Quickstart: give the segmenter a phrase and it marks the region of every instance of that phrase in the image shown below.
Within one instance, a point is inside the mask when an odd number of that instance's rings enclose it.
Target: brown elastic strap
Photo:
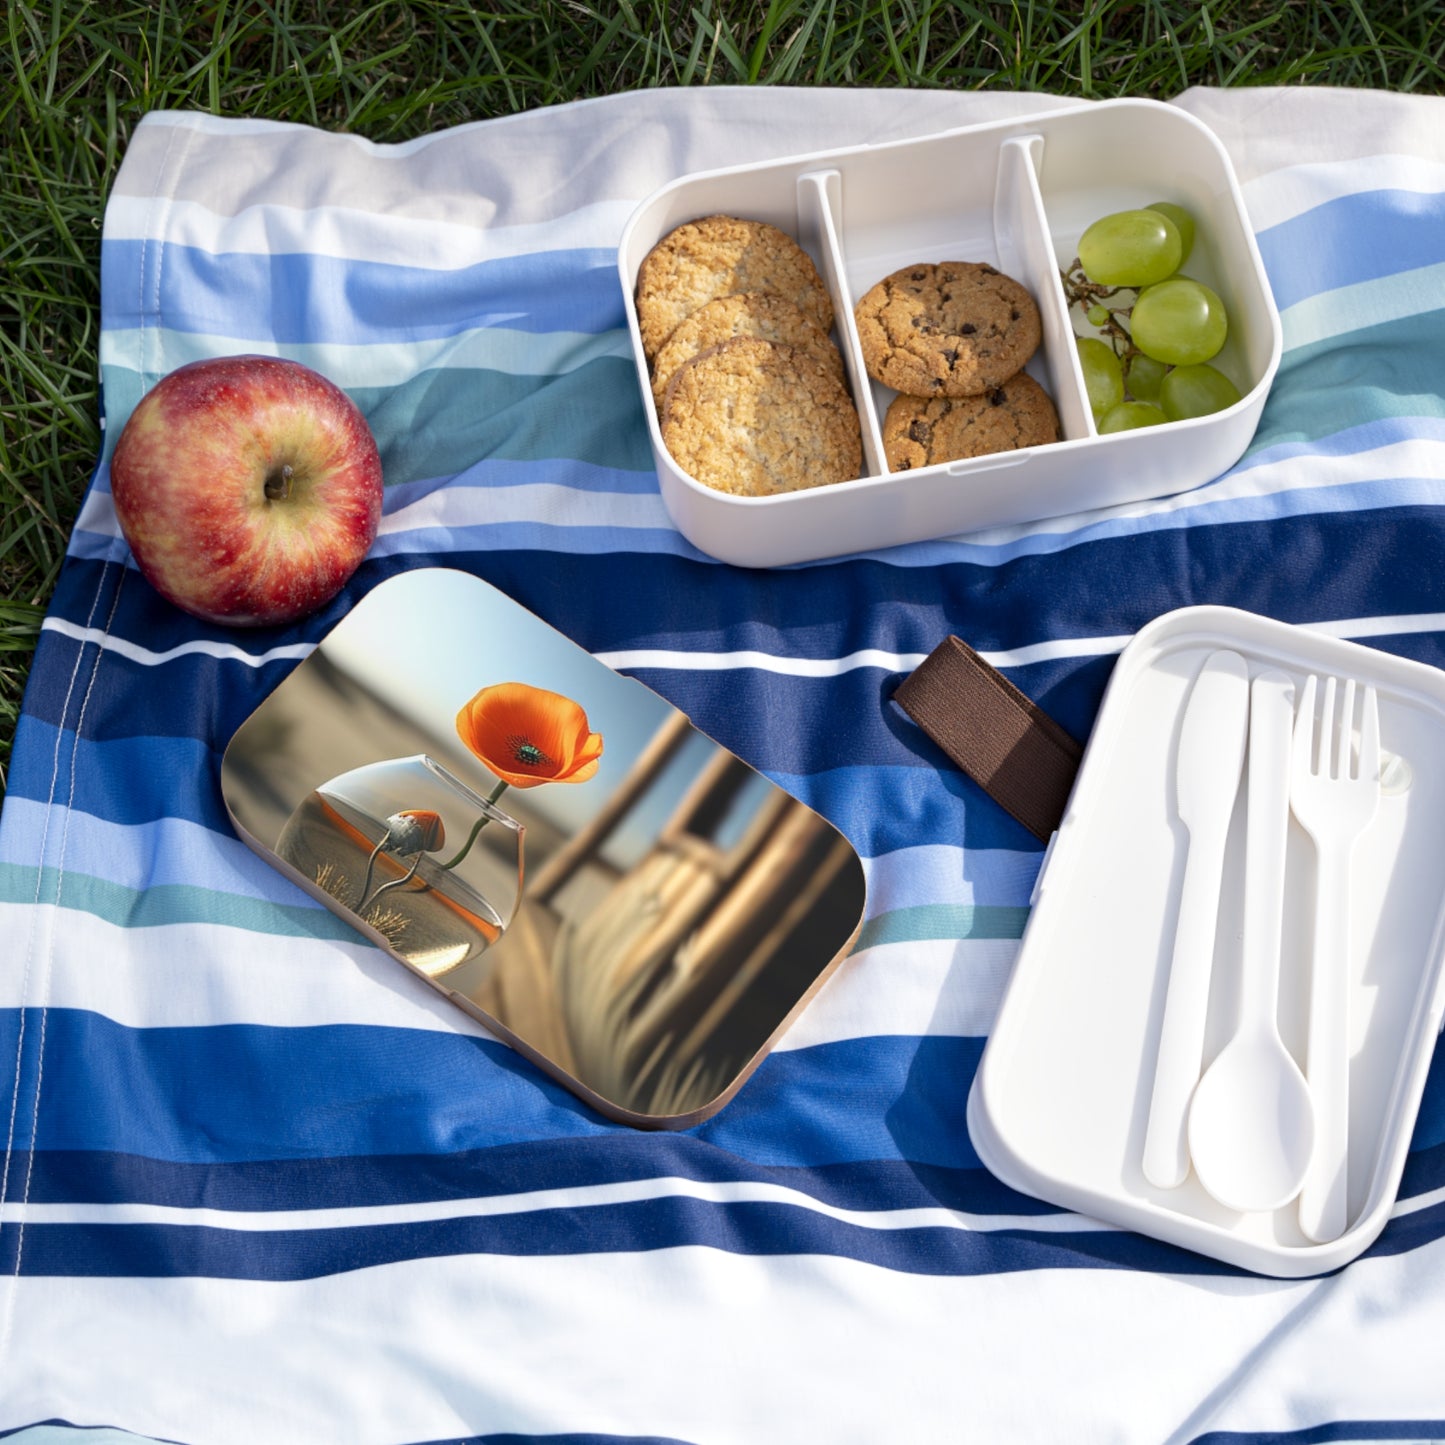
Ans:
[[[952,761],[1039,839],[1047,841],[1062,817],[1083,751],[1080,744],[1000,673],[957,637],[951,636],[941,643],[895,691],[895,700]]]

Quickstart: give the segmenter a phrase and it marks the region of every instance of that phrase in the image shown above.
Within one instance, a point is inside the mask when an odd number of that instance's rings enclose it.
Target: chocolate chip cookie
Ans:
[[[920,398],[979,396],[1019,372],[1039,345],[1042,330],[1037,306],[1024,286],[989,265],[964,262],[947,262],[904,267],[874,285],[859,301],[854,312],[868,375],[899,392]]]
[[[1059,440],[1059,425],[1054,405],[1045,391],[1029,376],[1021,372],[979,396],[958,398],[938,397],[931,399],[900,394],[888,407],[883,426],[884,449],[889,471],[903,471],[943,462],[1049,443]]]
[[[651,362],[678,324],[712,299],[733,293],[765,291],[781,295],[814,317],[826,333],[835,319],[829,294],[811,258],[790,236],[766,222],[716,215],[680,225],[661,240],[639,266],[636,288],[637,315],[645,353]]]
[[[661,410],[668,383],[680,365],[714,346],[744,334],[804,350],[822,362],[842,382],[845,373],[839,350],[814,317],[783,296],[765,292],[745,292],[713,299],[682,321],[659,350],[653,366],[652,389],[655,403]]]
[[[722,343],[678,367],[667,389],[661,427],[664,441],[677,464],[696,480],[719,491],[744,496],[762,496],[814,487],[858,476],[862,460],[860,426],[851,398],[835,374],[808,352],[745,335]]]

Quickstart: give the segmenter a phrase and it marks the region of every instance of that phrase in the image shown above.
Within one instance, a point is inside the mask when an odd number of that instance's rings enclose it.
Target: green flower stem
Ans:
[[[484,812],[476,821],[460,851],[451,860],[439,864],[441,868],[450,870],[460,863],[469,852],[482,828],[490,821],[490,817]],[[487,799],[488,804],[495,804],[508,786],[507,782],[500,780]]]

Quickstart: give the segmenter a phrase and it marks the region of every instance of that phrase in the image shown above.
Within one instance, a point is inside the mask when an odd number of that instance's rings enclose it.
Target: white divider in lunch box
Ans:
[[[1370,1246],[1390,1218],[1445,1004],[1445,672],[1363,646],[1228,608],[1200,607],[1169,613],[1143,629],[1120,656],[1039,883],[1020,951],[969,1098],[968,1123],[974,1146],[990,1171],[1020,1191],[1259,1273],[1299,1278],[1338,1268]],[[1217,648],[1241,653],[1253,675],[1280,668],[1300,690],[1311,672],[1377,688],[1384,783],[1377,813],[1353,853],[1347,992],[1350,1016],[1348,1221],[1343,1235],[1315,1244],[1301,1231],[1295,1202],[1269,1212],[1237,1213],[1212,1200],[1193,1173],[1173,1189],[1146,1180],[1142,1158],[1189,838],[1177,812],[1175,772],[1183,710],[1200,668]],[[1284,1042],[1304,1064],[1316,855],[1309,836],[1290,819],[1278,1018]],[[1219,1055],[1236,1013],[1248,790],[1247,764],[1228,835],[1202,1067]]]
[[[798,179],[798,208],[800,232],[810,239],[813,233],[810,221],[816,222],[817,248],[813,253],[821,262],[820,269],[835,305],[836,325],[843,338],[841,351],[853,396],[863,399],[859,408],[865,475],[882,473],[886,468],[880,422],[869,391],[870,384],[862,361],[862,350],[851,308],[838,308],[837,298],[848,295],[839,230],[841,226],[841,174],[836,170],[803,173]]]
[[[1063,438],[1096,436],[1067,302],[1057,274],[1057,262],[1037,176],[1045,145],[1038,134],[1006,138],[1000,145],[998,180],[994,206],[995,227],[1001,268],[1006,274],[1046,277],[1049,281],[1034,293],[1040,313],[1045,376],[1042,380],[1054,399]],[[951,463],[948,469],[957,474],[967,463]]]
[[[1194,487],[1226,470],[1249,445],[1282,347],[1279,320],[1227,154],[1206,127],[1180,110],[1152,101],[1122,99],[905,140],[681,177],[642,202],[623,230],[618,265],[663,499],[678,528],[699,548],[723,560],[751,566],[779,565],[1144,500]],[[796,237],[818,265],[837,311],[837,336],[860,415],[866,470],[858,479],[768,497],[738,497],[701,485],[675,466],[662,440],[634,306],[637,272],[649,250],[677,225],[714,213],[767,221]],[[1052,395],[1062,423],[1060,442],[896,473],[886,471],[880,424],[894,393],[866,377],[852,310],[872,284],[909,263],[946,260],[990,263],[1027,286],[1040,307],[1044,341],[1026,369]],[[1073,259],[1079,235],[1093,218],[1157,199],[1187,206],[1198,222],[1195,249],[1183,270],[1220,292],[1231,320],[1231,335],[1216,364],[1237,382],[1242,399],[1222,413],[1103,437],[1092,424],[1058,267]]]

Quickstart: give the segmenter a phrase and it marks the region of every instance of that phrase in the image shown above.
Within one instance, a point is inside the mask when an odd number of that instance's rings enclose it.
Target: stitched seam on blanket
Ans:
[[[127,571],[121,546],[120,571],[76,719],[70,754],[66,814],[57,851],[53,908],[45,911],[49,941],[43,951],[35,947],[41,925],[41,896],[44,867],[37,878],[36,911],[30,932],[22,978],[16,1050],[15,1077],[3,1171],[0,1175],[0,1205],[5,1204],[13,1153],[23,1070],[25,1026],[32,961],[42,952],[39,1035],[26,1173],[17,1223],[14,1270],[0,1329],[0,1373],[4,1367],[13,1326],[21,1270],[25,1227],[25,1211],[31,1187],[40,1104],[48,1007],[48,983],[52,972],[54,940],[53,917],[60,904],[82,726],[98,673],[107,653],[104,643],[113,626]],[[161,268],[165,250],[164,228],[174,200],[174,176],[178,175],[195,132],[188,127],[173,128],[156,174],[155,194],[162,205],[156,252],[155,332],[161,335]],[[43,865],[59,777],[66,718],[86,649],[79,648],[65,694],[42,830],[41,861]],[[101,569],[87,617],[87,630],[94,621],[110,572],[109,560]],[[141,248],[142,304],[140,323],[144,331],[146,316],[144,304],[145,247]],[[171,155],[180,132],[186,136],[172,168]],[[145,379],[144,348],[142,344],[142,385]],[[157,353],[157,362],[163,361],[163,341]]]
[[[55,911],[60,907],[63,890],[66,853],[75,797],[76,765],[84,719],[99,671],[106,656],[105,647],[99,646],[76,718],[65,813],[57,855],[53,908],[47,911],[49,945],[44,951],[43,966],[39,975],[40,1014],[35,1086],[33,1091],[30,1142],[18,1221],[15,1270],[17,1285],[20,1272],[26,1220],[25,1211],[28,1204],[35,1158],[48,1017],[49,984],[53,975]],[[103,632],[107,635],[113,625],[127,571],[122,563]],[[13,1307],[7,1313],[0,1339],[0,1364],[8,1346]]]
[[[64,722],[68,714],[85,649],[77,651],[61,711],[61,727],[57,729],[52,769],[41,832],[40,853],[41,870],[37,880],[21,982],[13,1089],[3,1168],[0,1172],[0,1207],[6,1202],[20,1099],[30,977],[36,951],[35,942],[41,923],[41,896],[50,825],[59,778],[61,753],[65,738]],[[0,1333],[0,1370],[8,1348],[20,1267],[20,1241],[23,1237],[23,1214],[17,1222],[16,1262],[11,1286],[5,1305],[5,1318]],[[87,619],[87,627],[93,622],[103,591],[109,567],[102,567]],[[72,745],[70,793],[73,797],[75,758],[75,749]],[[32,1134],[30,1155],[33,1159],[35,1141]],[[26,1191],[29,1186],[29,1172],[27,1168]]]
[[[63,726],[57,729],[51,775],[43,818],[39,848],[40,874],[37,878],[21,982],[14,1081],[3,1168],[0,1172],[0,1205],[6,1203],[20,1090],[26,1015],[24,1004],[28,996],[30,971],[34,955],[34,943],[39,921],[45,857],[48,846],[49,826],[59,774],[61,752],[65,735]],[[77,653],[61,710],[62,725],[67,714],[84,650],[83,646]],[[105,571],[104,567],[92,603],[87,625],[93,620],[103,587]],[[0,1357],[3,1357],[3,1342],[0,1342]]]

